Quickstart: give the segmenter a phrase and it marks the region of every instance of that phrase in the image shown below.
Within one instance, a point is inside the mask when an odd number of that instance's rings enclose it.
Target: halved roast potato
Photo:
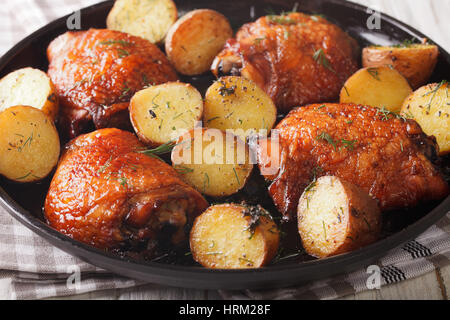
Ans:
[[[304,247],[308,254],[318,258],[323,258],[355,250],[377,241],[381,228],[381,213],[376,201],[358,187],[335,176],[323,176],[309,186],[304,192],[300,199],[298,209],[298,229]]]
[[[250,207],[234,204],[225,204],[212,206],[196,219],[190,235],[190,245],[193,258],[199,263],[205,267],[213,269],[231,269],[258,268],[268,264],[275,256],[278,250],[280,237],[278,228],[268,212],[259,206],[257,207]]]
[[[131,100],[129,107],[131,122],[140,140],[148,145],[155,147],[177,139],[183,132],[194,128],[197,122],[201,120],[203,109],[203,100],[201,94],[192,85],[179,82],[170,82],[163,84],[149,87],[136,93]]]
[[[440,155],[444,155],[450,153],[450,97],[449,93],[450,85],[447,81],[443,81],[440,83],[435,83],[429,84],[420,88],[410,95],[404,102],[401,111],[401,113],[404,117],[414,119],[419,124],[421,128],[427,135],[435,137],[438,145]]]
[[[59,107],[58,97],[54,85],[46,73],[40,70],[32,68],[23,68],[10,73],[0,80],[0,112],[10,107],[21,105],[29,106],[40,109],[54,121],[58,115]]]
[[[351,76],[346,82],[340,94],[340,103],[350,103],[374,106],[372,107],[384,108],[392,112],[399,113],[404,100],[408,95],[412,93],[412,89],[405,78],[399,72],[392,68],[385,66],[380,67],[366,68],[361,69]]]
[[[171,157],[174,168],[180,173],[183,180],[196,188],[199,192],[212,197],[222,197],[229,196],[238,192],[244,187],[253,169],[253,165],[250,160],[250,153],[248,145],[238,137],[217,129],[197,128],[186,133],[177,140],[176,145],[172,151]]]
[[[435,45],[423,44],[413,44],[406,46],[370,46],[363,49],[362,55],[363,67],[367,67],[370,68],[390,65],[399,72],[406,78],[413,89],[416,89],[426,83],[433,72],[436,65],[439,53],[438,47]]]
[[[0,174],[13,181],[21,183],[36,182],[41,180],[48,176],[57,164],[60,153],[60,143],[59,136],[52,119],[41,110],[30,106],[16,106],[7,109],[0,113]]]

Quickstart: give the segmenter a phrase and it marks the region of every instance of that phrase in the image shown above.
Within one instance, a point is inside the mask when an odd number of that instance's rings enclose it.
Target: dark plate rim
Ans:
[[[309,281],[321,278],[325,271],[330,276],[339,274],[353,269],[363,263],[370,263],[380,258],[390,250],[416,237],[425,231],[450,211],[450,196],[445,199],[429,213],[404,229],[373,244],[353,252],[325,259],[268,267],[257,269],[231,270],[211,270],[200,267],[162,264],[154,262],[138,262],[122,258],[112,253],[100,250],[83,243],[79,242],[56,231],[23,208],[15,201],[0,187],[0,205],[13,217],[28,228],[62,250],[79,257],[86,261],[105,269],[137,279],[164,285],[203,289],[252,289],[272,287],[281,287]],[[69,14],[50,23],[36,31],[18,43],[0,59],[0,70],[4,69],[11,61],[17,53],[36,39],[59,26],[67,20]],[[394,26],[419,39],[427,37],[420,32],[402,22],[381,12],[382,21],[387,21]],[[367,12],[365,6],[343,0],[327,0],[326,2],[336,4],[350,9]],[[106,1],[81,9],[82,13],[98,10],[102,7],[111,5],[112,1]],[[450,65],[450,54],[437,44],[441,54]],[[294,275],[291,271],[298,271]]]

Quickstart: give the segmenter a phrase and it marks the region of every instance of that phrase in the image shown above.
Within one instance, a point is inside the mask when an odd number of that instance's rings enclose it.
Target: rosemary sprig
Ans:
[[[146,155],[160,160],[163,161],[159,156],[162,155],[170,153],[176,145],[173,141],[172,141],[158,147],[154,149],[140,151],[138,152]]]

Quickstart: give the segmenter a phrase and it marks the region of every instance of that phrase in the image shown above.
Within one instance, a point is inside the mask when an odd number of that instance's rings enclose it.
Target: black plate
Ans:
[[[138,262],[96,249],[67,237],[52,229],[43,222],[41,209],[48,181],[35,185],[16,185],[0,179],[0,205],[19,221],[57,247],[88,262],[116,273],[133,278],[164,285],[204,289],[246,289],[269,288],[289,286],[354,270],[373,262],[385,255],[387,251],[408,241],[422,233],[446,214],[450,209],[450,197],[439,203],[431,203],[402,214],[399,218],[402,222],[395,232],[374,244],[354,252],[326,259],[287,263],[254,270],[240,270],[214,271],[195,266],[170,265],[153,262]],[[332,0],[298,0],[298,10],[304,12],[322,14],[348,32],[363,46],[372,43],[385,45],[398,43],[410,38],[423,39],[424,35],[408,26],[386,15],[382,15],[382,30],[369,30],[365,24],[369,15],[366,7],[344,1]],[[45,50],[52,39],[67,31],[66,24],[67,16],[53,22],[26,38],[0,59],[0,77],[19,68],[30,66],[46,70],[48,65]],[[229,0],[212,1],[204,0],[175,0],[181,14],[196,8],[209,8],[214,9],[226,15],[235,29],[252,20],[250,13],[254,12],[254,18],[267,14],[268,9],[275,12],[288,11],[293,8],[295,1],[281,0],[246,0],[234,1],[231,5]],[[107,15],[114,1],[107,1],[82,10],[82,29],[91,27],[104,28]],[[448,78],[450,73],[450,55],[440,47],[440,56],[436,70],[430,81],[438,81]],[[200,86],[212,80],[210,75],[191,80]]]

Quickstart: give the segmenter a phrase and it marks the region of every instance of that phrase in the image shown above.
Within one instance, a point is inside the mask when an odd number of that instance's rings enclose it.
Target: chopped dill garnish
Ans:
[[[85,79],[83,79],[79,81],[74,84],[74,86],[69,90],[72,90],[79,87],[88,81]]]
[[[118,49],[119,57],[119,58],[123,58],[128,56],[131,54],[128,51],[120,48]]]
[[[124,177],[121,177],[117,180],[119,181],[121,186],[123,187],[128,186],[128,179]]]
[[[379,77],[379,73],[377,68],[368,68],[367,71],[373,78],[379,81],[381,81],[381,79]]]
[[[110,39],[111,40],[107,40],[99,42],[98,44],[103,45],[113,45],[117,44],[125,46],[129,46],[133,43],[126,41],[122,40],[118,40]]]
[[[31,134],[23,144],[22,146],[17,149],[20,153],[27,145],[30,146],[31,146],[32,140],[33,142],[34,132],[31,133]]]
[[[239,261],[240,260],[249,264],[248,266],[254,266],[254,262],[248,259],[241,257],[239,257]]]
[[[307,187],[306,187],[304,191],[305,193],[310,191],[316,186],[317,182],[317,180],[312,181]]]
[[[182,116],[184,113],[185,112],[182,112],[172,118],[172,120],[175,120]]]
[[[112,159],[112,156],[110,156],[110,157],[107,161],[107,162],[96,172],[100,174],[101,173],[105,172],[108,167],[110,167]]]
[[[386,121],[390,119],[390,115],[398,119],[400,119],[404,121],[408,120],[403,116],[394,112],[387,110],[384,106],[381,108],[377,108],[376,116],[377,115],[381,114],[382,121]]]
[[[217,119],[220,119],[220,116],[216,116],[216,117],[211,118],[206,121],[208,123],[209,123]]]
[[[122,91],[122,93],[120,97],[118,98],[121,99],[122,99],[126,97],[131,90],[131,88],[127,87],[125,87]]]
[[[37,179],[41,179],[42,178],[37,176],[33,174],[32,173],[31,171],[26,175],[15,179],[18,180],[23,180],[31,176],[32,176]]]
[[[357,141],[355,140],[349,140],[341,139],[341,143],[343,144],[343,147],[351,151],[354,150],[354,146]]]
[[[350,97],[350,95],[347,88],[345,87],[347,86],[343,86],[343,88],[345,91],[348,97]]]
[[[255,45],[259,45],[261,42],[262,41],[266,39],[265,37],[259,37],[261,38],[256,38],[254,39],[254,43]]]
[[[392,45],[392,47],[399,48],[411,47],[409,46],[420,44],[419,40],[413,38],[411,39],[406,39],[402,41],[402,42],[398,44]]]
[[[220,81],[218,82],[222,84],[222,87],[219,88],[219,94],[224,97],[229,95],[234,94],[237,87],[236,85],[232,85],[229,89],[226,85],[227,84],[222,81]]]
[[[295,24],[298,22],[286,16],[290,13],[286,13],[284,12],[279,15],[267,15],[267,20],[270,22],[274,23],[287,25],[290,24]]]
[[[424,94],[423,97],[427,96],[431,94],[432,95],[429,102],[428,102],[427,106],[427,110],[430,111],[431,105],[435,97],[438,90],[444,85],[448,83],[448,81],[446,80],[442,80],[434,89]]]
[[[194,171],[194,169],[182,166],[179,166],[174,169],[178,172],[178,173],[183,175],[184,174],[193,173]]]
[[[204,173],[204,178],[203,191],[205,194],[206,190],[206,189],[207,184],[209,188],[210,184],[210,179],[208,174],[206,173]]]
[[[236,171],[236,168],[233,168],[233,169],[235,176],[235,177],[237,181],[238,185],[240,185],[240,181]]]
[[[316,50],[313,55],[313,59],[318,63],[322,65],[325,68],[335,73],[335,71],[331,66],[331,64],[322,48]]]
[[[324,132],[323,132],[317,136],[316,139],[317,140],[323,140],[327,142],[333,146],[334,150],[336,150],[336,143],[333,139],[328,133]]]

